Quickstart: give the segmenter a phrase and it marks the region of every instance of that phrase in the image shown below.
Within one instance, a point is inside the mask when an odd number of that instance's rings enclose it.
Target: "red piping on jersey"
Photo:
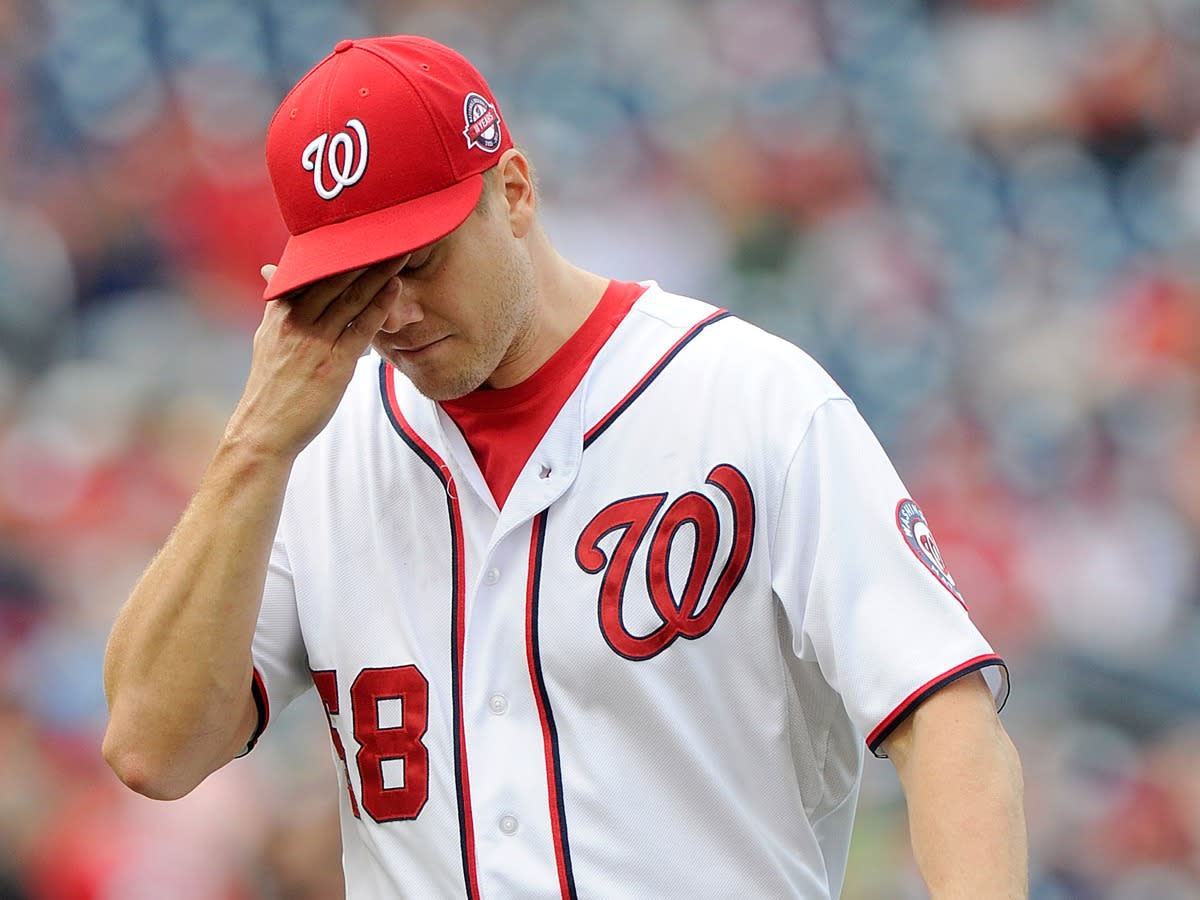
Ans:
[[[380,365],[380,380],[385,399],[385,409],[400,436],[434,472],[445,488],[452,532],[452,578],[453,582],[452,641],[452,682],[455,760],[464,873],[468,898],[479,900],[480,894],[476,864],[462,693],[463,650],[465,637],[466,603],[464,537],[461,510],[452,473],[446,464],[408,423],[401,411],[395,389],[393,367],[385,361]]]
[[[253,749],[269,723],[270,715],[269,699],[262,676],[255,666],[252,671],[251,693],[257,709],[257,721],[256,726],[248,742],[243,755]]]
[[[975,657],[932,679],[911,693],[867,736],[866,744],[874,755],[880,746],[909,714],[922,702],[938,690],[970,672],[994,665],[1006,668],[1004,661],[999,655],[993,653]],[[1001,698],[1002,705],[1005,698]]]
[[[526,647],[529,672],[542,729],[550,815],[556,863],[562,897],[574,900],[576,893],[568,848],[565,812],[563,804],[560,766],[556,731],[540,663],[537,626],[537,610],[540,594],[541,559],[545,534],[547,513],[543,512],[534,519],[532,526],[527,584]]]
[[[672,359],[701,331],[709,325],[731,315],[728,310],[720,309],[691,327],[660,359],[622,399],[585,434],[583,443],[585,448],[613,422],[661,372]]]

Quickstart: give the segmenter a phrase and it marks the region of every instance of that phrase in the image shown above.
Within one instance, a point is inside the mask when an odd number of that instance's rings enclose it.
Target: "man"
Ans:
[[[481,75],[455,52],[423,38],[343,41],[285,97],[269,128],[266,157],[290,240],[269,281],[248,383],[196,496],[121,611],[108,645],[106,758],[127,785],[151,797],[176,798],[255,743],[272,713],[314,683],[328,714],[341,783],[344,866],[349,897],[834,897],[840,893],[865,746],[895,763],[908,801],[916,862],[935,897],[1024,897],[1025,846],[1019,761],[995,713],[1007,690],[1004,665],[974,628],[922,515],[849,400],[803,352],[715,308],[647,284],[613,283],[559,257],[538,225],[533,177]]]

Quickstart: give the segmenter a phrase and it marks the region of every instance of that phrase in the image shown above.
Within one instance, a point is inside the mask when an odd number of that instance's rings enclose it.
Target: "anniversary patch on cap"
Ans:
[[[467,140],[468,149],[477,147],[489,152],[495,152],[501,145],[500,118],[497,108],[479,93],[471,92],[464,98],[464,116],[466,127],[463,133]]]
[[[949,572],[923,513],[914,501],[906,498],[899,502],[896,509],[897,524],[905,540],[918,559],[954,596],[965,608],[966,604],[953,578]]]

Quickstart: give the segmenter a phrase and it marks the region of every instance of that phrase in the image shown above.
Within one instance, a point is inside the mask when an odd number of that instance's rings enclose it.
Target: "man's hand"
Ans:
[[[254,337],[251,368],[242,397],[229,422],[225,436],[265,455],[292,459],[326,426],[348,385],[357,362],[387,318],[390,309],[402,287],[397,275],[407,261],[407,256],[331,277],[266,303],[263,319]],[[276,268],[269,264],[261,270],[268,282]]]

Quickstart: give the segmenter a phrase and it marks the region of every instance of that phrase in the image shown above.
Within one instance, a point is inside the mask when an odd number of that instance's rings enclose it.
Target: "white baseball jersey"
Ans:
[[[332,422],[297,460],[286,498],[255,640],[256,692],[265,719],[315,683],[328,713],[339,775],[345,874],[349,898],[598,898],[837,897],[842,886],[864,748],[877,749],[902,717],[934,690],[966,672],[983,669],[1000,704],[1008,691],[1003,663],[972,624],[921,514],[853,404],[818,365],[793,345],[700,301],[669,294],[652,283],[610,337],[534,452],[499,510],[466,443],[444,411],[376,355],[364,357]]]

